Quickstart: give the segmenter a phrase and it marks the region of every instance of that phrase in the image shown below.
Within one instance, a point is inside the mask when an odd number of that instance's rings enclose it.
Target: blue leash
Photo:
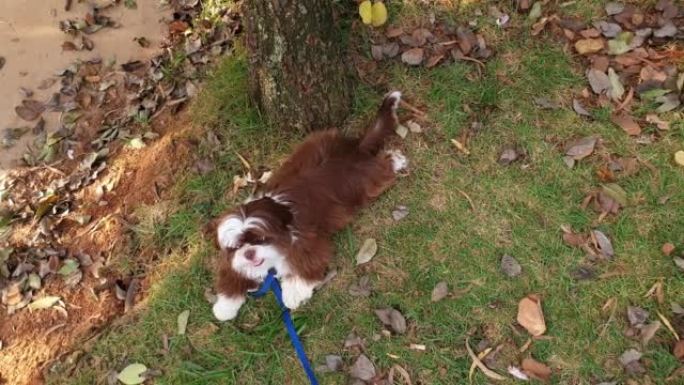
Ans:
[[[290,310],[284,305],[282,295],[282,290],[276,275],[275,270],[271,269],[261,286],[256,292],[250,293],[253,297],[258,298],[262,297],[272,290],[282,311],[282,318],[285,325],[291,341],[302,367],[306,373],[309,380],[312,385],[318,385],[318,382],[316,378],[298,335],[294,324],[290,314]]]

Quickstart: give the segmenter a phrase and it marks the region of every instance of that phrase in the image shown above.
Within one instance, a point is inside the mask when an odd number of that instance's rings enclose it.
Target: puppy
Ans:
[[[314,288],[323,280],[333,253],[332,235],[350,222],[356,212],[377,197],[393,184],[399,172],[407,167],[407,159],[399,151],[382,151],[386,140],[394,133],[398,123],[396,112],[402,94],[396,90],[385,97],[379,109],[374,125],[358,138],[343,137],[337,129],[311,133],[266,184],[262,193],[252,197],[239,207],[215,220],[210,226],[219,254],[216,284],[218,298],[213,307],[214,316],[221,321],[235,318],[249,291],[256,290],[271,269],[275,269],[282,285],[283,301],[288,308],[295,309],[312,296]]]

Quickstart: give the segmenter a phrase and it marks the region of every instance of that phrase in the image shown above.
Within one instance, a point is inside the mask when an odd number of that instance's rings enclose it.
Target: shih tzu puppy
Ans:
[[[223,321],[235,318],[249,291],[256,290],[271,269],[275,269],[281,282],[284,302],[288,308],[295,309],[312,296],[314,288],[324,279],[328,265],[334,253],[332,235],[350,222],[356,212],[376,198],[392,185],[400,171],[407,167],[407,159],[398,151],[383,151],[387,137],[394,134],[398,124],[396,111],[402,95],[396,91],[386,95],[379,109],[374,125],[358,138],[345,137],[337,129],[311,133],[268,181],[261,192],[230,212],[213,221],[209,227],[219,252],[216,285],[218,296],[212,310],[217,319]]]

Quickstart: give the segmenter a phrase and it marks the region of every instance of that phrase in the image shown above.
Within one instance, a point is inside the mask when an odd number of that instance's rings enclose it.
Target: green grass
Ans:
[[[323,361],[326,354],[341,354],[350,366],[356,355],[343,351],[343,339],[353,331],[367,340],[367,355],[383,370],[397,363],[410,371],[415,384],[465,384],[471,362],[463,346],[468,335],[473,345],[486,338],[493,347],[503,343],[501,355],[516,362],[529,355],[555,368],[553,383],[564,384],[625,378],[617,358],[629,347],[640,348],[638,343],[624,336],[628,304],[649,309],[653,321],[657,310],[674,320],[668,302],[681,301],[684,283],[671,261],[660,253],[660,245],[669,241],[681,246],[684,242],[684,172],[672,164],[671,155],[684,144],[684,124],[677,125],[658,142],[647,146],[637,144],[606,119],[588,120],[578,117],[569,107],[551,111],[538,108],[533,99],[544,96],[568,102],[568,96],[585,86],[581,70],[555,43],[525,36],[497,45],[497,55],[487,64],[482,79],[472,80],[475,70],[470,65],[454,64],[427,71],[392,65],[390,83],[428,106],[432,121],[422,135],[411,134],[401,145],[410,158],[412,172],[336,237],[338,276],[295,315],[308,352],[315,364]],[[222,140],[219,149],[204,143],[204,151],[216,163],[216,170],[204,176],[190,176],[177,187],[178,209],[155,227],[151,241],[170,250],[155,274],[147,303],[131,322],[108,331],[87,352],[84,365],[71,377],[56,374],[50,383],[89,384],[103,381],[109,369],[119,370],[128,362],[141,362],[163,371],[160,384],[305,384],[272,298],[248,301],[237,321],[216,325],[202,293],[213,281],[208,266],[213,256],[211,248],[199,235],[202,224],[240,199],[229,195],[233,176],[243,170],[235,151],[247,157],[253,164],[274,166],[300,138],[269,129],[247,102],[245,61],[239,55],[225,60],[211,76],[193,110],[194,120]],[[618,181],[634,202],[617,215],[597,224],[597,213],[579,208],[586,193],[601,185],[595,171],[601,162],[601,154],[636,155],[653,165],[657,174],[642,166],[638,174]],[[586,282],[575,282],[570,273],[586,261],[583,251],[562,244],[560,226],[569,223],[577,232],[599,228],[611,237],[617,254],[614,260],[595,264],[598,274],[621,271],[623,275]],[[527,353],[518,353],[528,334],[514,327],[518,301],[529,293],[541,294],[549,338],[534,342]],[[663,327],[644,351],[650,378],[660,384],[678,364],[670,352],[672,337]],[[604,148],[571,170],[562,163],[561,142],[592,134],[601,136]],[[372,339],[383,330],[372,309],[387,306],[399,308],[409,321],[408,335]],[[357,91],[353,129],[365,122],[382,95],[361,84]],[[361,242],[368,237],[378,238],[381,251],[369,265],[355,268],[353,258]],[[449,143],[476,119],[485,127],[468,144],[471,156],[460,155]],[[527,150],[527,158],[506,168],[496,163],[501,147],[515,143]],[[366,273],[371,277],[375,293],[367,299],[348,295],[347,286]],[[498,269],[502,254],[512,254],[524,267],[521,277],[506,279]],[[454,296],[437,303],[430,302],[430,292],[438,281],[446,281]],[[658,279],[664,283],[666,304],[660,305],[643,295]],[[608,319],[600,309],[609,298],[617,299],[616,315],[600,338],[599,332]],[[191,310],[187,336],[175,336],[177,314]],[[397,203],[409,206],[410,216],[395,224],[389,214]],[[319,375],[322,384],[344,384],[347,380],[343,374]],[[170,335],[170,353],[159,355],[162,334]],[[426,344],[426,352],[410,351],[409,343]],[[476,374],[474,384],[487,384],[483,374]],[[660,197],[671,195],[667,204],[659,204]],[[496,369],[505,373],[505,359]],[[473,198],[473,210],[463,194]]]

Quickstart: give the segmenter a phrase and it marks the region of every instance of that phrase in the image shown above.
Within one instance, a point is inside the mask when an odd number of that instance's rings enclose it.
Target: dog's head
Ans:
[[[293,216],[287,203],[275,197],[263,197],[249,201],[211,223],[207,230],[217,246],[221,251],[221,258],[226,258],[232,268],[244,277],[255,280],[259,280],[266,276],[270,268],[278,268],[284,259],[285,249],[294,241],[294,235],[291,230]]]

